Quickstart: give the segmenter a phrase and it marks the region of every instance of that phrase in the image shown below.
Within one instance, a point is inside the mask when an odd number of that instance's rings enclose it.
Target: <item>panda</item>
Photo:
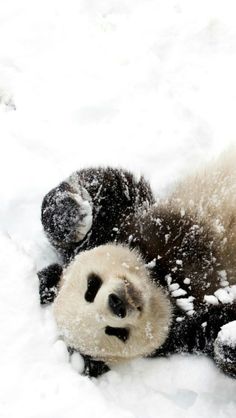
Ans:
[[[77,351],[85,358],[85,374],[97,376],[105,372],[115,364],[139,357],[165,356],[178,352],[201,353],[210,356],[221,370],[230,376],[236,377],[236,151],[231,150],[198,172],[181,181],[168,196],[156,201],[149,184],[143,177],[138,179],[126,170],[114,168],[88,168],[76,172],[49,192],[43,199],[41,214],[42,224],[48,238],[58,253],[61,264],[53,264],[38,272],[41,305],[53,303],[53,313],[61,336],[64,340],[70,353]]]

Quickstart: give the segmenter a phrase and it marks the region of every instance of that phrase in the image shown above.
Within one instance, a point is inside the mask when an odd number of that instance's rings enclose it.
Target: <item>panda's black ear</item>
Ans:
[[[50,265],[37,273],[39,280],[39,287],[40,303],[43,304],[47,304],[53,302],[58,292],[58,286],[62,273],[63,270],[61,265],[55,263],[55,264]]]

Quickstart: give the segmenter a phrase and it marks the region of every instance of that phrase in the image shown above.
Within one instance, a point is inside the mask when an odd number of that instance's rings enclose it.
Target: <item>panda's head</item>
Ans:
[[[171,319],[171,306],[165,291],[153,283],[142,259],[138,252],[131,250],[126,246],[107,244],[81,253],[75,257],[63,273],[60,285],[60,289],[54,303],[54,315],[60,331],[67,345],[96,359],[103,360],[109,364],[120,361],[150,354],[166,340]]]

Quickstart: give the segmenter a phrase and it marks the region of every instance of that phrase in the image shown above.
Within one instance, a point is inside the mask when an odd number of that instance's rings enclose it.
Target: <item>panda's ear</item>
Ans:
[[[53,302],[58,292],[58,286],[62,273],[63,270],[61,265],[55,263],[55,264],[50,265],[37,273],[39,280],[39,287],[40,303],[43,304],[47,304]]]

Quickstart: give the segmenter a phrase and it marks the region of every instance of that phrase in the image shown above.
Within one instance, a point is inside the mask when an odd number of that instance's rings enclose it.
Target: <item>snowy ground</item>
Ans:
[[[0,418],[52,418],[95,417],[110,418],[199,417],[232,418],[236,416],[236,381],[222,375],[207,358],[177,356],[170,359],[139,360],[112,371],[97,380],[90,380],[77,372],[82,367],[78,358],[70,364],[64,345],[58,339],[50,308],[42,309],[39,305],[36,271],[57,257],[45,239],[40,223],[40,202],[46,192],[76,168],[96,164],[122,166],[147,176],[156,192],[163,193],[179,177],[192,167],[216,155],[236,138],[235,110],[236,106],[236,49],[235,0],[39,0],[1,0],[0,9],[0,127],[1,149],[0,178],[1,201],[0,214],[0,287],[1,291],[0,318],[1,323],[0,388]]]

